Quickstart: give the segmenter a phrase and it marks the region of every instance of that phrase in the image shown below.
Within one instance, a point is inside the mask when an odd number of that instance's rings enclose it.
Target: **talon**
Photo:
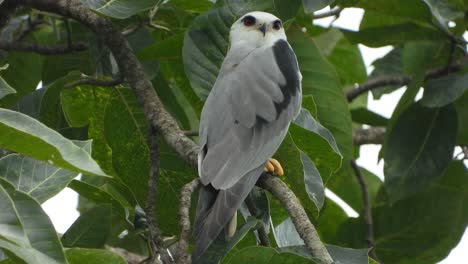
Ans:
[[[264,171],[267,172],[274,172],[275,170],[275,168],[273,164],[269,161],[267,161],[267,163],[265,165]]]
[[[284,175],[284,171],[281,165],[278,160],[272,158],[268,161],[274,166],[274,171],[278,176],[282,176]]]
[[[284,175],[284,171],[280,163],[275,159],[270,158],[267,162],[266,162],[264,170],[266,172],[276,173],[278,176],[282,176]]]

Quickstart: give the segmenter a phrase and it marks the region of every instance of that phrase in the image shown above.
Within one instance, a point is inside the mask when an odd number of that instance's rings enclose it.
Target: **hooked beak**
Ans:
[[[267,25],[263,24],[258,28],[263,34],[264,37],[266,33],[266,26]]]

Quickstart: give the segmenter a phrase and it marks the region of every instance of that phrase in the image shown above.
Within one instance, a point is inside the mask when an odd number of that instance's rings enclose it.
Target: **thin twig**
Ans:
[[[179,213],[178,212],[179,219],[179,223],[181,230],[180,239],[178,243],[177,254],[178,255],[176,263],[179,264],[190,264],[190,258],[188,253],[188,249],[190,236],[190,221],[189,212],[191,204],[191,197],[192,193],[200,187],[200,182],[198,178],[188,183],[182,188],[180,196]]]
[[[400,87],[409,84],[413,80],[412,76],[406,75],[402,75],[396,76],[388,75],[386,76],[381,76],[375,77],[370,79],[364,83],[357,86],[353,89],[348,91],[346,94],[348,102],[351,102],[359,96],[367,92],[368,91],[389,85],[395,85]],[[425,80],[441,77],[460,70],[468,63],[468,56],[465,56],[464,58],[454,63],[450,66],[446,66],[437,68],[427,71],[425,78]]]
[[[304,209],[295,195],[287,186],[286,184],[277,177],[267,174],[263,174],[257,183],[260,187],[270,192],[282,205],[287,211],[297,231],[303,240],[306,246],[313,256],[320,260],[322,264],[331,264],[333,261],[325,246],[321,241],[317,232],[317,231],[310,221]]]
[[[344,8],[340,7],[336,7],[328,11],[321,13],[314,13],[313,18],[316,19],[320,19],[330,17],[339,17],[341,12],[342,12]]]
[[[28,42],[13,41],[11,42],[0,42],[0,50],[10,51],[14,51],[33,52],[43,55],[58,55],[75,52],[80,52],[88,49],[88,43],[84,42],[79,42],[68,44],[45,45],[41,44],[28,43]]]
[[[355,161],[356,160],[351,160],[351,165],[361,188],[362,197],[363,201],[363,218],[365,226],[365,239],[370,249],[369,254],[372,258],[382,264],[384,263],[378,259],[375,249],[375,241],[373,227],[373,223],[371,203],[367,185],[363,176],[358,166]]]
[[[156,202],[157,186],[159,175],[159,170],[160,166],[159,161],[157,140],[156,135],[156,130],[150,125],[149,134],[150,158],[151,163],[150,174],[148,180],[148,188],[147,199],[145,205],[145,212],[147,220],[150,236],[149,235],[153,249],[153,252],[151,252],[149,264],[153,264],[157,258],[155,252],[159,252],[161,259],[164,264],[173,263],[172,259],[164,245],[164,242],[162,238],[161,233],[155,221],[154,213],[156,206]]]
[[[122,83],[123,83],[123,77],[120,73],[117,78],[113,79],[100,79],[89,76],[83,74],[80,79],[69,83],[65,85],[65,88],[72,88],[76,86],[83,85],[100,86],[107,87],[116,86]]]

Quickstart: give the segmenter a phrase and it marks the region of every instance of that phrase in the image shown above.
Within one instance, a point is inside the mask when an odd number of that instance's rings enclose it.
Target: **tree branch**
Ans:
[[[406,75],[394,76],[389,75],[385,76],[380,76],[372,78],[368,80],[364,83],[359,85],[353,89],[348,91],[346,94],[348,102],[351,102],[359,96],[371,90],[379,88],[384,86],[391,85],[403,86],[408,84],[413,80],[412,76]],[[468,63],[468,56],[466,56],[460,60],[449,66],[446,66],[430,70],[426,73],[425,80],[441,77],[460,70]]]
[[[145,212],[147,220],[149,230],[149,234],[150,243],[152,246],[152,250],[149,261],[150,264],[153,264],[157,258],[155,252],[159,252],[161,259],[164,264],[173,263],[172,259],[164,245],[164,242],[161,236],[161,232],[155,222],[155,218],[154,214],[156,206],[157,183],[159,176],[159,165],[158,148],[156,134],[156,130],[150,125],[149,134],[150,158],[151,165],[150,174],[148,180],[148,188],[147,199],[145,205]]]
[[[386,128],[384,127],[372,127],[368,128],[359,128],[354,130],[353,137],[353,141],[355,145],[376,144],[383,144],[384,138],[385,138]]]
[[[357,179],[361,188],[362,197],[363,201],[363,216],[365,227],[365,238],[368,245],[370,249],[369,254],[372,258],[380,263],[383,263],[379,259],[375,251],[375,241],[373,227],[373,222],[371,204],[367,185],[363,176],[358,166],[355,161],[356,160],[351,160],[351,166],[355,173]]]
[[[282,206],[286,209],[292,220],[298,233],[304,241],[306,246],[313,256],[319,259],[322,264],[329,264],[333,263],[333,259],[332,259],[323,243],[321,241],[315,228],[310,221],[304,209],[295,195],[287,186],[286,184],[277,177],[264,173],[257,183],[260,187],[270,192],[275,198],[281,202]]]
[[[341,12],[342,12],[344,8],[338,7],[336,7],[328,11],[321,13],[314,13],[313,15],[313,19],[320,19],[328,17],[339,17]]]
[[[34,52],[43,55],[58,55],[70,53],[74,52],[78,52],[86,50],[88,48],[88,44],[85,42],[79,42],[68,44],[46,45],[37,44],[25,42],[15,41],[10,42],[0,42],[0,50],[11,51]]]
[[[190,264],[190,258],[188,253],[188,249],[190,236],[190,222],[189,211],[191,204],[191,197],[192,193],[200,187],[200,182],[198,178],[188,183],[182,188],[180,197],[179,212],[178,214],[179,218],[179,223],[181,230],[180,239],[178,243],[177,252],[178,257],[176,263],[179,264]]]

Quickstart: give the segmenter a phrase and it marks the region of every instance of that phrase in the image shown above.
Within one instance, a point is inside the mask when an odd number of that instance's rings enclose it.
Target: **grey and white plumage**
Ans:
[[[192,256],[193,263],[203,263],[200,257],[210,244],[222,231],[234,215],[260,176],[266,163],[276,151],[286,135],[290,122],[299,113],[301,102],[301,78],[296,57],[286,38],[285,32],[278,18],[266,12],[251,12],[241,17],[232,25],[230,33],[230,46],[213,88],[203,108],[200,125],[200,147],[198,167],[200,179],[203,184],[199,197],[194,227],[195,243],[195,250]]]

